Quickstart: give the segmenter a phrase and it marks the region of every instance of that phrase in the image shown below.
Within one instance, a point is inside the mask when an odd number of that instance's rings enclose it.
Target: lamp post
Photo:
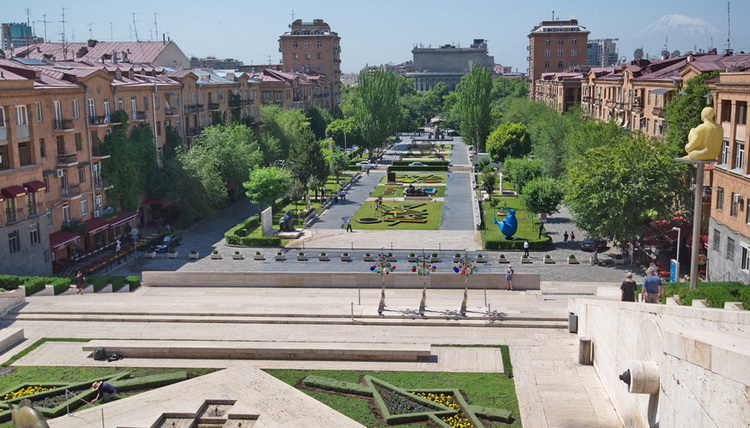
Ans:
[[[677,238],[676,257],[676,262],[675,275],[678,282],[679,282],[680,274],[680,257],[681,235],[681,228],[677,227],[673,227],[672,230],[678,232]]]

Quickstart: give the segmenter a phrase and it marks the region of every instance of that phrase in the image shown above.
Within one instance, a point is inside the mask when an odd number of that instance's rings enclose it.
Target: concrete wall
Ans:
[[[712,217],[709,221],[708,264],[708,275],[711,280],[732,281],[738,281],[750,283],[750,271],[742,269],[742,260],[743,248],[750,248],[750,238],[723,224]],[[734,240],[734,256],[730,259],[727,258],[728,237]],[[713,245],[716,238],[716,231],[720,232],[720,238],[719,251],[714,251]],[[724,210],[729,210],[730,202],[725,194],[725,205]]]
[[[748,399],[750,380],[747,369],[750,365],[750,311],[740,311],[606,301],[585,298],[572,300],[568,308],[578,314],[579,334],[592,338],[594,366],[624,425],[630,427],[649,427],[649,419],[666,427],[699,426],[744,427],[750,419],[750,403]],[[655,361],[658,365],[661,384],[657,395],[628,393],[626,385],[618,378],[628,367],[633,360]],[[649,413],[649,404],[654,410]]]
[[[372,273],[286,272],[257,273],[253,272],[167,272],[147,271],[142,274],[143,286],[205,286],[228,287],[236,286],[249,287],[300,287],[323,288],[378,288],[382,286],[383,277]],[[468,286],[473,289],[501,289],[505,288],[504,274],[486,274],[478,273],[469,277]],[[385,286],[389,288],[422,288],[423,278],[414,273],[397,273],[385,276]],[[459,289],[464,287],[464,277],[454,274],[433,274],[426,277],[427,288],[442,288]],[[513,277],[513,285],[515,290],[538,290],[540,286],[540,274],[521,274],[515,273]]]
[[[38,276],[50,276],[52,272],[49,237],[49,232],[46,215],[32,217],[22,222],[0,227],[0,272],[7,274]],[[17,232],[20,242],[20,251],[11,254],[8,242],[8,237],[11,232]],[[30,226],[36,224],[39,229],[39,243],[31,244]],[[25,204],[25,198],[17,198],[16,204]]]

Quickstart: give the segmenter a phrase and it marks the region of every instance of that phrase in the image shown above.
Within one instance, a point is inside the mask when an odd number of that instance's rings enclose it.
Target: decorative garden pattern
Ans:
[[[376,223],[381,221],[386,223],[390,226],[394,226],[403,223],[427,223],[428,211],[425,207],[425,203],[414,203],[412,204],[383,204],[380,213],[380,218],[376,217],[366,217],[357,219],[357,223],[368,224]]]

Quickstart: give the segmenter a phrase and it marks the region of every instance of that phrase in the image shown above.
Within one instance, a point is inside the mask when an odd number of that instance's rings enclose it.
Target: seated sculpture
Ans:
[[[405,190],[405,196],[428,196],[424,188],[416,188],[415,187],[411,185],[406,189]]]
[[[690,130],[688,137],[688,142],[684,149],[688,154],[683,158],[692,160],[705,161],[716,160],[721,152],[723,137],[723,128],[714,119],[714,109],[711,107],[705,107],[701,113],[701,118],[703,123]]]
[[[281,232],[291,232],[295,231],[294,224],[294,215],[291,210],[287,210],[284,215],[279,221],[279,228]]]

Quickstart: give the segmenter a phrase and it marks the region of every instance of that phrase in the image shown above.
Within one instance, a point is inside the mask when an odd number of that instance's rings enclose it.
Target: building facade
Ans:
[[[583,65],[587,64],[587,44],[589,32],[586,28],[578,24],[576,19],[561,21],[543,21],[532,29],[528,35],[529,41],[529,67],[528,74],[531,81],[529,93],[532,99],[536,99],[536,86],[543,73],[560,72]]]
[[[463,76],[469,73],[474,65],[481,65],[491,70],[495,69],[494,58],[488,55],[487,41],[483,39],[475,39],[469,47],[463,48],[450,44],[445,45],[435,48],[419,46],[412,49],[413,59],[413,71],[406,72],[405,76],[414,80],[414,86],[417,91],[429,91],[439,82],[445,83],[451,91],[455,91],[458,84]]]
[[[340,38],[337,33],[332,31],[330,26],[321,19],[315,19],[311,22],[304,22],[300,18],[288,26],[292,29],[279,37],[279,50],[282,54],[283,71],[287,72],[317,74],[325,76],[325,80],[328,85],[328,94],[329,100],[327,104],[329,109],[334,108],[340,102],[341,80]]]
[[[2,33],[2,49],[6,52],[6,56],[8,57],[12,56],[13,52],[29,45],[43,42],[43,39],[34,36],[32,27],[24,23],[4,23],[0,26]]]
[[[611,67],[617,65],[619,60],[616,42],[619,40],[617,39],[592,39],[587,42],[587,60],[586,65],[594,67]]]

